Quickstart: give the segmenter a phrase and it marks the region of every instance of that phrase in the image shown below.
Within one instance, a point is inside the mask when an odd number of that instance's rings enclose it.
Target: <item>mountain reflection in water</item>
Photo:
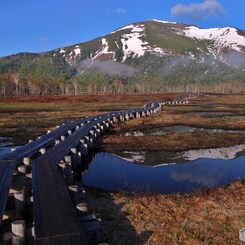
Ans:
[[[179,157],[179,164],[167,164],[162,162],[157,162],[149,164],[145,157],[144,162],[138,163],[134,163],[130,160],[129,153],[127,152],[127,158],[122,156],[124,153],[119,156],[109,153],[97,153],[91,163],[88,167],[88,171],[82,176],[82,180],[85,186],[94,187],[109,191],[122,191],[145,192],[149,192],[166,193],[190,191],[203,189],[227,184],[239,178],[245,178],[245,166],[244,145],[235,148],[241,150],[237,152],[232,149],[234,158],[228,160],[220,159],[200,158],[191,162],[181,161]],[[164,153],[153,152],[156,161],[157,159],[157,154],[164,158]],[[172,156],[170,153],[166,153],[165,155]],[[142,154],[147,156],[147,151]],[[138,157],[141,162],[143,160]],[[231,157],[232,155],[227,154]]]

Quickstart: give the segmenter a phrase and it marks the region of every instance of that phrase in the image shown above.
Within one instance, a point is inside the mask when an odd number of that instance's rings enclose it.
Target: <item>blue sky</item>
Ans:
[[[245,0],[141,0],[43,0],[0,0],[0,57],[21,52],[39,52],[46,51],[57,48],[90,40],[110,32],[129,23],[156,18],[156,19],[176,21],[184,23],[193,24],[203,28],[230,26],[236,27],[245,30]]]

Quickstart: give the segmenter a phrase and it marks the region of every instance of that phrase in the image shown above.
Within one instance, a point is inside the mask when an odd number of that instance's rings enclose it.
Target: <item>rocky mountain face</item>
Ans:
[[[26,76],[30,73],[35,74],[36,76],[48,74],[52,76],[59,76],[67,80],[94,72],[126,80],[136,76],[138,80],[151,77],[151,80],[157,78],[159,82],[182,84],[190,84],[197,83],[203,85],[208,85],[214,82],[225,82],[234,81],[245,82],[245,31],[231,27],[202,29],[195,26],[180,23],[157,20],[148,21],[135,23],[118,29],[109,34],[84,43],[77,44],[72,46],[56,49],[45,53],[35,54],[20,54],[3,58],[0,59],[0,72],[13,71],[18,71],[22,73]]]
[[[244,71],[245,65],[245,32],[231,27],[204,29],[179,23],[156,20],[141,22],[129,25],[116,30],[110,34],[96,39],[89,42],[56,50],[51,52],[52,55],[64,58],[69,65],[79,65],[81,69],[80,73],[91,67],[98,68],[98,63],[109,61],[119,62],[125,64],[131,64],[135,67],[139,67],[148,59],[154,56],[159,63],[159,68],[166,62],[165,66],[187,65],[192,61],[197,64],[202,64],[216,62],[220,62],[224,64]],[[151,67],[146,67],[145,72],[151,70]],[[101,70],[106,69],[102,64]]]

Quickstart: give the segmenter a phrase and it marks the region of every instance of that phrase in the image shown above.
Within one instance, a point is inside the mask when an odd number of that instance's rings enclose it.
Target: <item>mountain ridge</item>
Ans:
[[[182,23],[163,21],[154,19],[150,21],[141,22],[137,22],[133,24],[127,25],[121,28],[115,30],[109,34],[89,41],[90,42],[98,41],[100,38],[102,46],[107,44],[106,38],[119,32],[126,32],[121,34],[121,41],[126,41],[124,40],[128,38],[130,42],[131,46],[133,46],[131,42],[136,46],[138,42],[138,48],[143,48],[138,52],[143,54],[144,45],[149,44],[143,42],[139,38],[145,36],[144,30],[146,29],[145,24],[150,23],[160,24],[166,26],[170,25],[171,28],[176,30],[172,33],[184,37],[188,37],[188,33],[190,38],[202,40],[211,41],[215,40],[206,35],[206,37],[200,38],[200,32],[213,32],[221,30],[223,32],[225,31],[229,33],[231,31],[238,34],[239,30],[232,27],[214,28],[203,29],[192,25],[182,24]],[[80,45],[86,43],[82,43],[59,49],[61,53],[65,52],[65,49],[70,48],[75,46],[74,52],[75,56],[74,58],[80,53],[79,48]],[[238,47],[239,45],[243,45],[243,50],[245,47],[245,40],[244,36],[238,35],[235,38],[239,37],[239,41],[238,45],[235,44],[235,50],[240,51]],[[196,28],[193,33],[189,32],[189,34],[186,29],[191,27],[192,28]],[[161,53],[161,47],[157,47],[158,50],[151,50],[156,52]],[[198,32],[199,30],[199,38],[195,36],[195,31]],[[225,45],[225,47],[232,48],[231,46],[232,42],[230,42],[229,45]],[[128,33],[126,31],[132,28],[132,31]],[[228,40],[224,40],[222,44],[224,44]],[[118,43],[116,43],[118,50],[119,48]],[[133,52],[134,51],[133,47],[130,51]],[[221,33],[220,36],[224,35],[224,33]],[[183,28],[176,28],[175,26]],[[241,32],[245,32],[242,29]],[[167,46],[163,48],[168,48]],[[140,41],[143,43],[139,43]],[[124,47],[124,51],[126,51],[125,49]],[[182,29],[185,28],[185,30]]]
[[[106,35],[93,39],[93,40],[40,53],[22,53],[2,58],[0,58],[0,73],[17,72],[22,79],[29,79],[30,76],[37,77],[57,77],[65,81],[77,79],[79,84],[89,84],[91,80],[88,76],[95,77],[95,73],[109,84],[116,80],[121,80],[124,85],[139,83],[139,80],[143,83],[154,80],[158,85],[153,87],[157,90],[167,86],[179,87],[179,85],[196,84],[203,86],[208,86],[213,83],[222,82],[238,81],[243,84],[245,83],[245,31],[232,27],[213,28],[203,29],[193,25],[175,22],[154,19],[146,21],[142,21],[127,25],[119,28]]]

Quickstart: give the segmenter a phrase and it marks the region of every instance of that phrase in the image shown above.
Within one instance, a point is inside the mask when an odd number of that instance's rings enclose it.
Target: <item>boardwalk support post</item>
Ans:
[[[15,204],[15,213],[16,219],[24,219],[25,217],[25,193],[23,190],[15,193],[14,192]]]
[[[82,203],[78,203],[76,206],[78,213],[81,215],[87,214],[88,211],[87,204],[86,202],[80,202]]]
[[[22,174],[28,174],[26,173],[30,172],[30,166],[26,165],[19,165],[17,168],[18,172]]]
[[[85,196],[84,189],[77,185],[71,185],[67,188],[69,189],[69,193],[71,197],[71,199],[74,204],[75,205],[76,205],[80,202],[81,202],[82,199],[85,199]]]
[[[55,140],[55,145],[58,145],[60,142],[60,140],[58,139]]]
[[[46,148],[44,147],[40,149],[40,153],[43,154],[47,153],[46,152]]]
[[[24,245],[25,243],[25,233],[26,227],[25,220],[16,220],[11,223],[11,230],[13,234],[12,239],[12,244],[15,245]]]
[[[32,165],[31,164],[31,160],[30,157],[24,157],[23,159],[23,163],[28,166]]]
[[[71,164],[73,169],[76,169],[78,165],[78,153],[77,148],[71,148]]]

